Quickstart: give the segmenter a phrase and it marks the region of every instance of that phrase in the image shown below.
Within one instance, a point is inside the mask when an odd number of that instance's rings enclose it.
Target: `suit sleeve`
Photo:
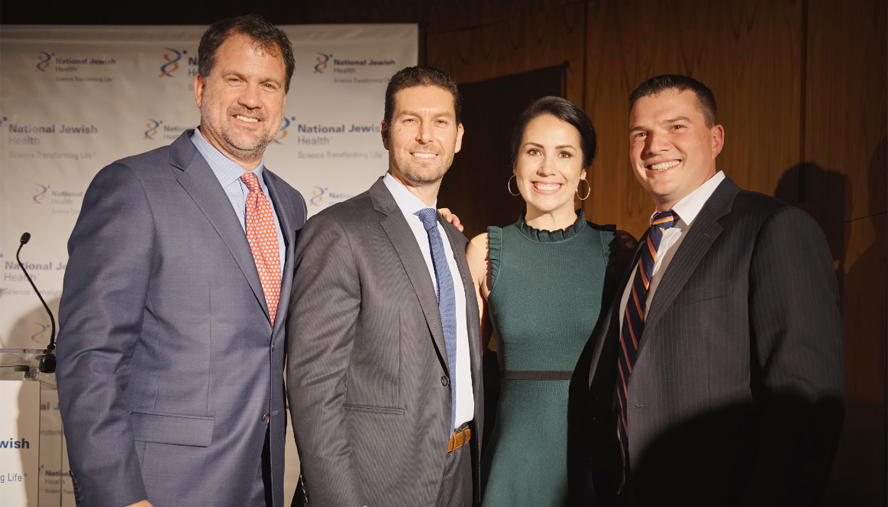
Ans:
[[[130,374],[130,360],[140,336],[153,260],[154,227],[150,205],[140,182],[128,167],[116,163],[100,171],[87,190],[79,217],[68,244],[69,256],[60,308],[60,330],[57,347],[58,358],[57,377],[60,404],[75,489],[82,505],[118,507],[145,499],[146,495],[134,442],[130,411],[124,396]]]
[[[816,223],[802,211],[787,205],[773,215],[763,226],[756,241],[750,271],[750,309],[753,369],[752,373],[753,393],[760,418],[762,442],[758,453],[755,484],[748,505],[813,505],[822,489],[830,469],[843,419],[846,396],[844,338],[836,279],[825,238]]]
[[[344,406],[348,365],[356,331],[361,302],[361,286],[350,239],[341,225],[327,215],[321,214],[309,220],[300,235],[296,252],[296,272],[288,326],[288,358],[287,381],[289,405],[302,468],[304,491],[312,505],[359,506],[364,505],[352,461]]]

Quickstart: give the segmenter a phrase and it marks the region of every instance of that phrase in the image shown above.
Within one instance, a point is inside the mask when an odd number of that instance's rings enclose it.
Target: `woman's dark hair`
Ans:
[[[593,124],[584,110],[572,102],[560,97],[552,96],[547,96],[536,100],[529,105],[520,116],[513,131],[511,147],[511,159],[513,167],[517,160],[526,127],[533,119],[545,114],[549,114],[573,126],[579,132],[582,152],[582,166],[587,169],[591,164],[596,151],[596,136]]]

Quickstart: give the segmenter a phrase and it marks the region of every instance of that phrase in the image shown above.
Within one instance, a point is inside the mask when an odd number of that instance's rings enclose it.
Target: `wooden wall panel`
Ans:
[[[502,9],[492,9],[480,16],[479,23],[459,28],[437,29],[439,25],[447,27],[447,23],[433,22],[428,28],[427,63],[451,74],[462,84],[568,63],[566,97],[578,103],[582,103],[584,15],[584,4],[575,2],[560,3],[549,1],[545,2],[501,2]]]
[[[719,105],[720,121],[726,128],[726,145],[716,165],[743,188],[771,194],[780,177],[797,162],[800,142],[801,21],[802,3],[785,0],[773,2],[745,1],[730,2],[689,0],[651,3],[640,0],[622,2],[594,1],[587,8],[586,108],[600,134],[600,152],[592,170],[593,198],[587,201],[587,212],[597,221],[615,223],[637,236],[643,232],[653,207],[652,201],[637,184],[628,163],[628,97],[631,91],[646,78],[663,73],[680,73],[699,79],[712,89]]]
[[[808,0],[805,161],[824,173],[836,175],[845,186],[843,209],[843,245],[837,264],[843,287],[843,312],[846,334],[849,403],[842,440],[827,493],[827,505],[847,505],[874,506],[886,504],[886,335],[886,309],[888,302],[886,263],[886,210],[886,182],[888,114],[888,58],[886,28],[886,2],[882,0],[850,0],[842,3],[825,0]]]

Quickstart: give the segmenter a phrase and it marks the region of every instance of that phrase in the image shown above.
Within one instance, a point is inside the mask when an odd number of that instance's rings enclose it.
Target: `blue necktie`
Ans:
[[[620,411],[618,417],[618,435],[620,442],[624,468],[620,488],[624,486],[629,465],[628,432],[628,385],[645,322],[644,310],[653,270],[664,231],[672,227],[677,216],[672,210],[656,214],[653,218],[641,252],[636,272],[632,283],[630,295],[625,308],[620,336],[620,347],[618,359],[618,370],[620,376],[617,380],[617,392]]]
[[[437,280],[437,296],[440,315],[444,332],[447,357],[450,375],[450,384],[452,397],[451,418],[450,432],[454,431],[456,400],[456,345],[457,331],[455,290],[442,239],[437,226],[437,211],[431,208],[424,208],[414,214],[420,218],[428,235],[435,275]]]

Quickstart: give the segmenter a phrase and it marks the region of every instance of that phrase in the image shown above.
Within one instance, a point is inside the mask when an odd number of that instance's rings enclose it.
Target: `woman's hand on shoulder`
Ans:
[[[461,223],[458,216],[451,212],[450,208],[439,208],[437,211],[443,218],[457,228],[460,232],[464,232],[464,227]]]

